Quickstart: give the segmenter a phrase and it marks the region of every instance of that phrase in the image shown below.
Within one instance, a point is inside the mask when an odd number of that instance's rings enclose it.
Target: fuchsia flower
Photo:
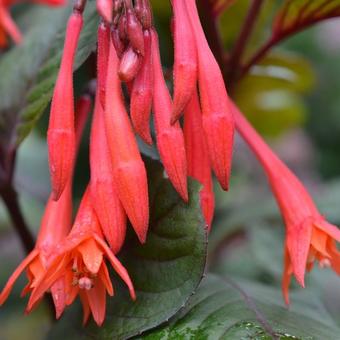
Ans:
[[[184,115],[184,132],[186,151],[188,170],[188,175],[194,178],[201,183],[203,187],[200,192],[200,197],[201,205],[204,217],[209,230],[210,230],[214,212],[214,196],[210,162],[206,142],[202,133],[203,132],[201,111],[197,91],[195,90],[190,101],[187,106]]]
[[[140,70],[134,79],[132,87],[130,109],[131,119],[135,130],[144,141],[149,144],[152,144],[152,138],[150,132],[150,119],[153,95],[153,77],[152,62],[151,39],[151,35],[149,30],[144,30],[144,39],[145,53]]]
[[[98,88],[97,91],[91,135],[90,146],[90,162],[91,176],[90,185],[91,201],[106,239],[110,246],[114,254],[118,253],[124,242],[126,231],[126,215],[123,207],[117,195],[114,183],[114,179],[110,153],[105,132],[104,111],[99,101]]]
[[[154,79],[154,87],[153,104],[154,110],[157,145],[163,165],[170,180],[177,191],[185,201],[188,201],[187,182],[187,178],[186,157],[183,132],[178,122],[171,126],[172,103],[170,95],[165,82],[163,75],[159,51],[158,40],[157,33],[153,30],[151,31],[152,41],[153,75]]]
[[[172,114],[172,122],[175,122],[179,118],[193,94],[196,86],[197,78],[197,51],[195,39],[186,8],[185,1],[179,0],[171,0],[174,13],[174,63],[174,98]]]
[[[82,14],[78,10],[74,10],[68,21],[64,47],[60,68],[53,95],[51,106],[50,118],[47,137],[52,190],[54,199],[58,200],[71,176],[72,169],[75,155],[75,139],[74,116],[73,72],[73,67],[76,49],[78,44],[79,36],[82,28],[83,22]]]
[[[292,274],[303,288],[304,282],[305,272],[311,270],[315,261],[319,261],[321,267],[326,266],[330,266],[334,271],[340,275],[340,253],[337,249],[336,242],[340,242],[340,230],[335,226],[327,222],[325,218],[320,214],[311,197],[303,185],[281,160],[276,156],[234,105],[234,112],[237,129],[253,151],[261,163],[266,173],[271,187],[280,208],[282,216],[286,226],[284,270],[282,285],[283,292],[286,303],[289,304],[289,295],[288,290]]]
[[[65,190],[58,201],[54,201],[51,195],[47,203],[44,215],[43,216],[39,233],[35,248],[22,262],[12,274],[0,295],[0,306],[4,303],[8,296],[14,284],[17,279],[26,268],[28,283],[21,294],[24,295],[32,291],[41,277],[43,276],[47,268],[53,259],[53,250],[67,235],[71,227],[72,221],[72,180],[67,183]],[[91,102],[88,97],[84,96],[78,100],[76,107],[77,116],[76,127],[77,144],[79,145],[82,133],[88,113],[91,107]],[[56,309],[56,316],[58,319],[65,307],[64,284],[62,279],[53,283],[51,287],[51,292]]]
[[[88,191],[86,191],[83,198],[74,224],[70,233],[62,243],[56,247],[53,255],[54,259],[44,274],[37,280],[28,303],[27,309],[28,313],[42,297],[45,292],[58,280],[64,280],[64,285],[65,303],[68,305],[72,304],[78,294],[79,294],[83,307],[84,315],[83,322],[86,323],[91,313],[98,326],[102,324],[105,318],[106,302],[106,291],[111,297],[114,293],[108,270],[104,259],[108,260],[116,272],[127,285],[132,299],[136,298],[134,289],[132,283],[126,270],[106,244],[103,237],[98,220],[92,207]]]
[[[144,243],[146,239],[149,219],[149,208],[147,178],[145,167],[140,155],[130,122],[125,109],[121,91],[121,84],[118,75],[118,58],[113,44],[110,44],[110,48],[106,88],[105,119],[106,134],[111,155],[113,170],[113,178],[115,185],[117,194],[141,242]]]
[[[98,30],[97,37],[98,35],[97,58],[97,89],[98,87],[97,94],[98,92],[100,102],[103,108],[105,108],[105,99],[106,83],[108,63],[110,43],[110,27],[102,21],[98,26]]]
[[[192,27],[196,43],[198,56],[198,78],[200,98],[202,111],[203,127],[211,161],[212,168],[219,182],[223,189],[227,190],[230,174],[233,145],[234,127],[234,122],[232,112],[230,105],[223,78],[217,62],[213,54],[210,49],[202,28],[196,7],[195,0],[187,0],[185,2]]]

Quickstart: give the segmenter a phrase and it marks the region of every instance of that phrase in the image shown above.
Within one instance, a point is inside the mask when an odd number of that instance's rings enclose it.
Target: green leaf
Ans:
[[[293,299],[292,305],[289,310],[283,305],[280,291],[266,286],[246,282],[238,283],[210,274],[202,283],[196,294],[190,301],[184,311],[167,326],[141,338],[150,340],[205,339],[224,339],[228,340],[239,339],[260,339],[264,340],[277,339],[313,339],[317,340],[330,339],[337,339],[340,331],[319,300],[310,295]]]
[[[199,196],[200,185],[190,179],[189,184],[190,200],[188,204],[183,202],[173,188],[168,179],[164,178],[162,167],[154,162],[148,168],[148,175],[151,182],[149,186],[150,190],[151,213],[150,228],[146,244],[142,247],[135,238],[127,242],[120,257],[127,269],[136,288],[137,302],[130,301],[127,291],[121,285],[117,291],[117,295],[109,301],[106,320],[103,326],[99,328],[93,324],[84,329],[80,324],[82,319],[81,315],[75,312],[72,317],[65,317],[49,335],[48,339],[67,339],[74,339],[74,336],[80,336],[99,339],[125,339],[157,326],[167,320],[186,304],[187,300],[195,291],[202,277],[204,269],[206,256],[206,237],[203,220],[200,209]]]
[[[272,32],[272,40],[280,40],[290,35],[292,35],[306,28],[323,20],[335,17],[340,16],[340,0],[285,0],[282,6],[279,10],[274,20]]]
[[[28,8],[24,15],[19,18],[19,24],[29,23],[24,37],[24,41],[22,45],[14,47],[1,58],[0,65],[0,91],[1,95],[0,108],[0,149],[7,151],[15,148],[29,133],[49,103],[51,98],[55,81],[57,76],[63,45],[66,23],[71,11],[71,7],[57,8],[49,8],[38,6]],[[86,60],[91,51],[95,48],[97,17],[94,3],[89,1],[84,16],[85,24],[80,39],[75,68],[76,69]]]

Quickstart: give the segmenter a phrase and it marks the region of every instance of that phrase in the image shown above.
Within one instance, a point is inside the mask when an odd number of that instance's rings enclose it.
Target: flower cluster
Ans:
[[[269,148],[229,98],[221,71],[210,49],[200,22],[195,0],[171,0],[173,11],[172,29],[174,42],[173,95],[169,92],[163,73],[157,33],[153,25],[152,11],[148,0],[97,0],[97,8],[101,18],[98,28],[96,92],[90,140],[90,180],[73,223],[71,194],[73,171],[82,129],[92,105],[90,96],[81,96],[74,106],[73,79],[73,68],[77,47],[83,24],[84,1],[77,1],[67,25],[63,54],[52,100],[47,138],[52,190],[41,225],[36,247],[19,266],[10,278],[0,296],[0,305],[6,300],[16,279],[26,269],[29,282],[22,293],[30,293],[27,311],[31,311],[48,291],[52,294],[58,318],[79,294],[83,306],[85,323],[91,314],[98,325],[104,323],[106,294],[114,295],[107,264],[111,265],[128,287],[132,299],[136,298],[132,283],[126,270],[116,257],[124,243],[128,219],[142,244],[146,241],[149,222],[149,206],[147,173],[137,143],[135,133],[149,145],[155,141],[167,176],[182,199],[188,202],[187,175],[201,182],[200,201],[208,232],[214,215],[213,173],[223,189],[228,190],[235,127],[257,156],[265,171],[282,213],[286,226],[285,265],[283,283],[284,296],[288,304],[288,287],[292,274],[303,287],[306,268],[310,270],[316,259],[323,266],[330,266],[340,274],[340,254],[334,242],[340,240],[340,231],[322,217],[303,185]],[[154,134],[150,127],[151,111],[153,112]],[[123,87],[128,94],[123,96]]]

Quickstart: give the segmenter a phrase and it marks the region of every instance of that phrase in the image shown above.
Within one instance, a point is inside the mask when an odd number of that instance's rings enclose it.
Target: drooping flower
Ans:
[[[198,78],[201,107],[202,111],[203,127],[205,134],[212,168],[217,178],[223,189],[227,190],[230,176],[233,146],[234,126],[234,121],[222,74],[213,54],[210,49],[200,22],[196,6],[195,0],[187,0],[185,2],[197,45],[198,61]]]
[[[65,291],[65,299],[66,305],[71,305],[79,293],[79,295],[83,306],[84,316],[83,320],[85,324],[91,314],[98,325],[102,324],[105,318],[106,304],[106,291],[111,297],[114,292],[105,260],[109,261],[115,271],[127,285],[132,299],[136,299],[134,288],[127,271],[115,256],[104,241],[98,220],[92,207],[88,189],[84,195],[74,224],[70,233],[64,241],[56,248],[53,261],[45,273],[36,284],[29,300],[27,308],[28,313],[42,297],[47,290],[59,279],[64,279]]]
[[[60,67],[52,99],[49,124],[47,137],[48,145],[49,164],[50,168],[52,190],[54,199],[58,200],[71,176],[75,154],[75,139],[74,116],[73,70],[74,60],[79,38],[83,23],[82,13],[75,9],[68,20],[64,48]]]
[[[151,44],[151,35],[149,30],[144,30],[144,40],[145,52],[141,68],[133,82],[131,94],[130,112],[133,125],[135,130],[144,141],[149,144],[152,144],[152,141],[150,131],[150,119],[153,94],[153,78]]]
[[[149,207],[147,177],[145,166],[141,158],[135,137],[124,104],[122,96],[121,83],[118,77],[118,58],[112,42],[110,48],[107,77],[106,90],[105,117],[105,129],[112,161],[113,171],[113,177],[117,194],[140,241],[144,243],[146,239],[149,219]]]
[[[11,291],[15,282],[25,269],[28,277],[28,282],[21,295],[25,295],[33,290],[39,280],[44,274],[48,266],[53,259],[53,253],[54,249],[67,235],[71,227],[72,221],[72,181],[70,180],[66,186],[65,190],[58,201],[54,201],[51,195],[47,203],[45,211],[42,219],[39,233],[35,247],[31,253],[24,259],[10,277],[0,295],[0,306],[4,303]],[[82,96],[77,102],[76,109],[76,134],[77,146],[80,142],[82,133],[91,104],[90,98],[86,96]],[[56,310],[56,316],[58,319],[65,307],[64,283],[63,280],[57,280],[51,287],[51,292]]]
[[[185,109],[184,114],[184,133],[188,171],[188,175],[194,178],[201,183],[203,187],[200,192],[200,201],[203,214],[209,231],[210,230],[214,212],[214,197],[211,167],[206,143],[203,132],[201,111],[197,91],[195,90],[191,99]]]
[[[186,157],[183,132],[178,121],[173,125],[171,125],[172,105],[171,98],[165,82],[162,70],[157,33],[152,28],[151,32],[152,40],[152,48],[153,70],[154,83],[153,106],[157,145],[163,165],[168,176],[173,185],[184,201],[188,201],[187,180],[187,172]]]
[[[265,171],[271,187],[280,209],[286,227],[286,231],[284,263],[284,271],[282,285],[283,292],[286,303],[289,304],[289,294],[288,290],[292,275],[294,275],[299,284],[304,287],[305,272],[311,270],[315,261],[319,261],[320,266],[330,266],[336,273],[340,275],[340,253],[337,249],[336,242],[340,242],[340,230],[335,226],[326,221],[325,217],[321,215],[311,197],[304,186],[299,180],[282,161],[278,158],[241,113],[234,104],[234,112],[236,125],[237,129],[260,161]]]
[[[97,92],[91,133],[90,148],[90,166],[91,172],[90,187],[91,201],[98,218],[100,224],[105,237],[111,248],[114,254],[118,253],[124,242],[126,231],[126,215],[123,207],[117,195],[114,183],[112,164],[105,130],[104,111],[99,99],[99,90],[97,87]]]
[[[191,97],[196,86],[197,78],[197,51],[196,44],[192,29],[186,8],[185,2],[181,0],[171,0],[174,16],[174,30],[173,34],[174,38],[174,67],[173,71],[174,79],[174,94],[172,116],[172,123],[178,120]]]
[[[105,107],[105,98],[107,71],[109,54],[110,40],[110,26],[105,23],[106,22],[101,22],[98,27],[98,31],[97,36],[98,36],[97,57],[97,85],[100,102],[103,108]]]

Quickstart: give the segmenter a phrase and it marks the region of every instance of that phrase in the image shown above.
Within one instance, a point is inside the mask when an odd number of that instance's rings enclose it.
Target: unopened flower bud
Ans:
[[[144,55],[144,41],[142,25],[141,24],[138,20],[134,12],[130,9],[128,9],[126,14],[127,26],[127,34],[130,44],[134,50],[142,55]]]
[[[118,73],[121,80],[125,82],[128,82],[134,79],[138,72],[140,68],[141,64],[140,59],[138,55],[133,49],[132,47],[129,47],[124,53],[120,61]]]
[[[120,8],[121,10],[122,4],[122,0],[113,0],[113,11],[115,12],[119,12]]]
[[[121,15],[119,19],[118,26],[118,30],[120,39],[124,41],[125,40],[127,39],[127,20],[125,15]]]
[[[118,57],[121,58],[125,50],[125,44],[121,39],[119,35],[119,31],[118,28],[113,28],[111,31],[111,36],[112,42],[114,46]]]

